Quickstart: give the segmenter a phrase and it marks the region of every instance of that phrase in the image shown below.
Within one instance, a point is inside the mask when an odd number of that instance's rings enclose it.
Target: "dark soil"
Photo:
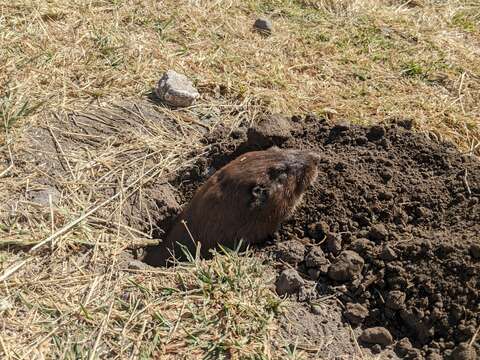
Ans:
[[[411,122],[405,121],[368,127],[332,123],[312,116],[293,118],[288,122],[278,116],[268,119],[253,129],[240,129],[228,135],[220,129],[204,140],[210,147],[210,155],[177,177],[171,184],[178,188],[180,201],[187,202],[197,187],[214,171],[242,153],[275,145],[286,148],[311,149],[322,156],[318,180],[306,194],[303,203],[262,250],[280,261],[279,270],[292,266],[298,270],[304,279],[317,281],[317,293],[299,296],[300,300],[309,300],[330,294],[337,294],[339,300],[351,310],[353,304],[360,304],[368,312],[360,316],[349,313],[344,318],[355,319],[350,323],[366,328],[385,327],[398,343],[397,354],[403,358],[434,357],[455,358],[465,346],[480,354],[478,336],[475,342],[475,334],[480,325],[480,161],[461,153],[451,144],[434,142],[410,130]],[[375,352],[388,343],[384,336],[374,347]]]

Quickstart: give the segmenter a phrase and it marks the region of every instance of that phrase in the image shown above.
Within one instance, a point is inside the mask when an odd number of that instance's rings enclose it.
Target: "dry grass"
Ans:
[[[215,94],[214,87],[222,86],[223,104],[241,104],[250,117],[259,111],[321,112],[324,107],[336,109],[340,118],[362,122],[381,121],[397,116],[414,118],[419,129],[437,131],[440,136],[452,139],[466,148],[478,139],[479,62],[480,48],[478,43],[480,8],[478,0],[427,1],[377,1],[367,0],[311,1],[276,0],[266,1],[162,1],[144,0],[58,1],[12,1],[0,6],[0,41],[2,46],[0,84],[15,97],[18,108],[24,101],[52,109],[78,109],[92,102],[107,102],[114,98],[137,97],[150,91],[164,70],[173,68],[190,76],[199,86],[207,103]],[[257,14],[268,14],[275,23],[275,35],[266,39],[251,31],[251,24]]]
[[[177,267],[176,271],[134,270],[128,268],[118,255],[122,250],[120,244],[114,245],[114,238],[109,246],[100,246],[100,250],[86,249],[74,257],[70,251],[57,250],[49,257],[36,257],[15,278],[4,283],[1,288],[5,295],[2,299],[2,343],[0,347],[4,358],[27,358],[42,357],[62,359],[89,358],[151,358],[156,356],[164,359],[191,358],[252,358],[269,355],[270,350],[267,346],[273,329],[271,320],[278,308],[280,302],[265,285],[264,271],[257,260],[241,258],[234,254],[219,256],[209,263],[199,262],[187,267]]]
[[[466,151],[480,153],[480,61],[480,3],[476,0],[451,0],[377,1],[371,0],[311,1],[303,0],[237,1],[71,0],[33,1],[23,0],[0,3],[0,118],[2,125],[0,179],[0,200],[4,205],[16,194],[25,193],[36,179],[45,177],[62,191],[60,206],[41,209],[27,203],[18,204],[15,220],[0,224],[0,278],[10,267],[25,261],[24,266],[0,283],[0,355],[7,358],[58,357],[147,358],[154,356],[212,357],[265,358],[287,357],[270,349],[278,302],[264,283],[260,263],[248,257],[220,256],[211,262],[178,268],[174,271],[132,271],[121,265],[122,251],[131,243],[144,241],[148,234],[139,234],[121,222],[121,210],[126,198],[154,178],[176,171],[187,162],[190,148],[200,149],[198,123],[207,124],[208,129],[222,123],[232,127],[242,120],[252,121],[262,112],[315,113],[335,110],[337,118],[361,123],[385,121],[398,117],[414,118],[417,128],[437,138],[451,140]],[[23,134],[40,125],[57,135],[62,136],[64,116],[73,111],[89,111],[93,105],[116,111],[115,105],[147,96],[164,70],[171,68],[192,77],[203,96],[196,106],[186,110],[172,110],[157,106],[155,112],[174,120],[182,131],[176,131],[143,117],[144,129],[119,131],[90,149],[72,148],[59,151],[67,174],[62,179],[42,172],[42,167],[23,163],[28,145]],[[251,31],[252,21],[260,14],[269,16],[274,22],[274,34],[266,38]],[[51,239],[36,253],[19,252],[17,244],[36,244],[75,221],[79,223]],[[117,188],[102,199],[95,189]],[[88,212],[105,199],[111,199],[88,217]]]

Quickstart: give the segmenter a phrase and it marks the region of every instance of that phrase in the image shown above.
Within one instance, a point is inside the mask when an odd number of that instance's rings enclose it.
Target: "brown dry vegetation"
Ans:
[[[303,355],[276,345],[275,317],[280,305],[265,280],[263,265],[253,258],[227,255],[171,271],[127,270],[121,260],[121,253],[131,242],[144,241],[146,236],[111,225],[124,194],[104,206],[114,214],[110,217],[97,213],[85,217],[98,199],[87,196],[96,180],[143,184],[151,175],[175,172],[185,161],[190,146],[198,146],[199,135],[190,124],[210,118],[209,128],[221,123],[234,127],[241,120],[254,121],[257,115],[266,112],[304,113],[309,112],[335,114],[336,119],[364,123],[407,117],[414,119],[417,130],[428,132],[432,137],[454,141],[462,150],[479,154],[480,126],[480,3],[476,0],[434,0],[384,1],[365,0],[177,1],[132,0],[88,1],[73,0],[31,1],[23,0],[0,3],[0,106],[1,134],[0,200],[5,204],[14,193],[27,190],[29,182],[42,175],[36,170],[21,168],[17,160],[25,147],[23,132],[48,121],[56,132],[60,127],[60,118],[72,111],[86,112],[94,105],[113,110],[117,104],[146,97],[163,71],[171,68],[192,77],[203,96],[196,106],[186,110],[173,110],[158,106],[156,111],[180,123],[188,138],[169,132],[157,124],[149,124],[148,133],[118,134],[116,148],[105,146],[87,154],[78,151],[69,153],[69,177],[54,180],[64,196],[59,208],[40,215],[35,208],[23,207],[22,221],[0,225],[0,354],[1,358],[88,358],[148,358],[152,356],[258,358],[299,357]],[[268,38],[252,32],[251,25],[257,15],[267,15],[274,21],[274,34]],[[21,244],[37,244],[62,228],[65,232],[55,236],[36,254],[17,250]],[[147,154],[155,154],[155,167],[145,169],[140,166]],[[126,196],[139,188],[124,186]],[[125,154],[136,165],[124,165]]]

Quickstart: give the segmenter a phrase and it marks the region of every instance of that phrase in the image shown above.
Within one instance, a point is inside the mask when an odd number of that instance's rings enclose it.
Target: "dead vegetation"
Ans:
[[[200,135],[220,123],[233,127],[241,121],[252,121],[263,112],[316,113],[360,123],[387,121],[397,117],[414,119],[416,128],[439,140],[452,140],[467,152],[479,154],[480,80],[480,5],[476,0],[416,1],[343,0],[339,1],[174,1],[132,0],[58,1],[11,1],[0,4],[0,106],[1,134],[0,199],[4,206],[0,226],[0,354],[6,358],[96,358],[146,358],[157,356],[256,358],[296,357],[302,355],[272,348],[278,301],[266,286],[259,260],[231,255],[218,256],[214,261],[171,270],[133,270],[122,262],[122,252],[129,246],[148,240],[149,234],[139,233],[125,223],[121,215],[126,198],[156,179],[178,170],[187,161],[190,150],[200,148]],[[151,104],[153,115],[130,109],[143,126],[125,126],[125,110],[113,133],[90,138],[89,146],[58,147],[64,137],[74,138],[70,144],[79,145],[79,135],[69,130],[66,124],[76,114],[119,113],[119,105],[147,98],[162,72],[171,68],[192,77],[203,97],[195,106],[185,110],[173,110]],[[48,133],[53,145],[41,157],[54,154],[60,159],[61,173],[46,173],[41,162],[32,166],[36,153],[25,135],[39,127]],[[39,207],[25,196],[32,189],[45,190],[45,180],[60,191],[58,200],[47,194],[45,206]],[[271,37],[261,37],[250,29],[257,14],[271,17],[275,27]],[[37,251],[28,253],[29,246],[40,244]],[[170,119],[166,122],[152,121],[154,117]]]

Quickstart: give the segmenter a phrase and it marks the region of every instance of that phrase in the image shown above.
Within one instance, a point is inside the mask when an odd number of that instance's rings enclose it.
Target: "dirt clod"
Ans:
[[[383,327],[374,327],[372,328],[365,329],[362,333],[359,338],[360,341],[367,344],[377,344],[383,346],[387,346],[393,343],[393,337],[387,329]]]
[[[407,295],[403,292],[398,290],[392,290],[387,294],[386,303],[386,307],[392,310],[399,310],[403,308],[405,302],[406,296]]]
[[[355,252],[348,250],[342,252],[333,264],[331,264],[328,270],[328,275],[330,279],[341,282],[350,281],[356,276],[360,274],[363,268],[364,264],[364,260]]]
[[[477,354],[475,348],[467,343],[461,343],[452,351],[451,356],[450,355],[451,360],[474,360],[478,359]]]
[[[328,268],[330,264],[329,260],[326,258],[324,253],[320,247],[316,246],[311,248],[305,257],[305,264],[308,268],[312,268],[317,269],[319,270],[321,274],[326,274],[328,270]]]
[[[381,252],[380,254],[380,258],[385,261],[392,261],[396,259],[397,257],[397,255],[394,249],[391,247],[387,245],[383,247]]]
[[[369,314],[369,312],[367,308],[360,304],[348,303],[346,305],[346,309],[343,314],[346,319],[353,325],[358,325],[362,323]]]
[[[316,223],[308,225],[308,234],[310,238],[321,241],[322,240],[326,237],[330,230],[329,231],[329,226],[326,222],[322,221]]]
[[[381,139],[386,135],[386,131],[384,127],[380,125],[373,125],[367,133],[367,138],[372,141],[380,140]]]
[[[325,247],[326,247],[327,252],[331,253],[335,256],[336,256],[341,252],[342,248],[342,239],[340,235],[338,234],[329,233],[327,236],[326,243]]]
[[[279,295],[292,294],[298,292],[303,285],[304,285],[304,281],[297,271],[293,269],[285,269],[280,275],[277,280],[276,286],[276,290]]]
[[[293,265],[296,265],[302,261],[303,261],[305,252],[305,246],[297,240],[290,240],[278,244],[278,249],[277,256],[278,260],[286,262]]]
[[[379,243],[385,241],[388,235],[388,232],[386,228],[383,224],[378,224],[374,226],[373,226],[370,231],[368,235],[369,238],[374,241]]]
[[[278,146],[284,143],[290,138],[292,129],[289,119],[281,115],[272,115],[263,119],[257,124],[249,128],[247,133],[249,146],[252,148],[267,148],[276,145]]]
[[[472,244],[470,247],[470,252],[471,256],[475,258],[476,259],[480,259],[480,244]]]
[[[395,352],[401,357],[407,357],[408,354],[411,353],[411,352],[413,348],[412,344],[408,338],[403,338],[396,343],[395,348]]]

